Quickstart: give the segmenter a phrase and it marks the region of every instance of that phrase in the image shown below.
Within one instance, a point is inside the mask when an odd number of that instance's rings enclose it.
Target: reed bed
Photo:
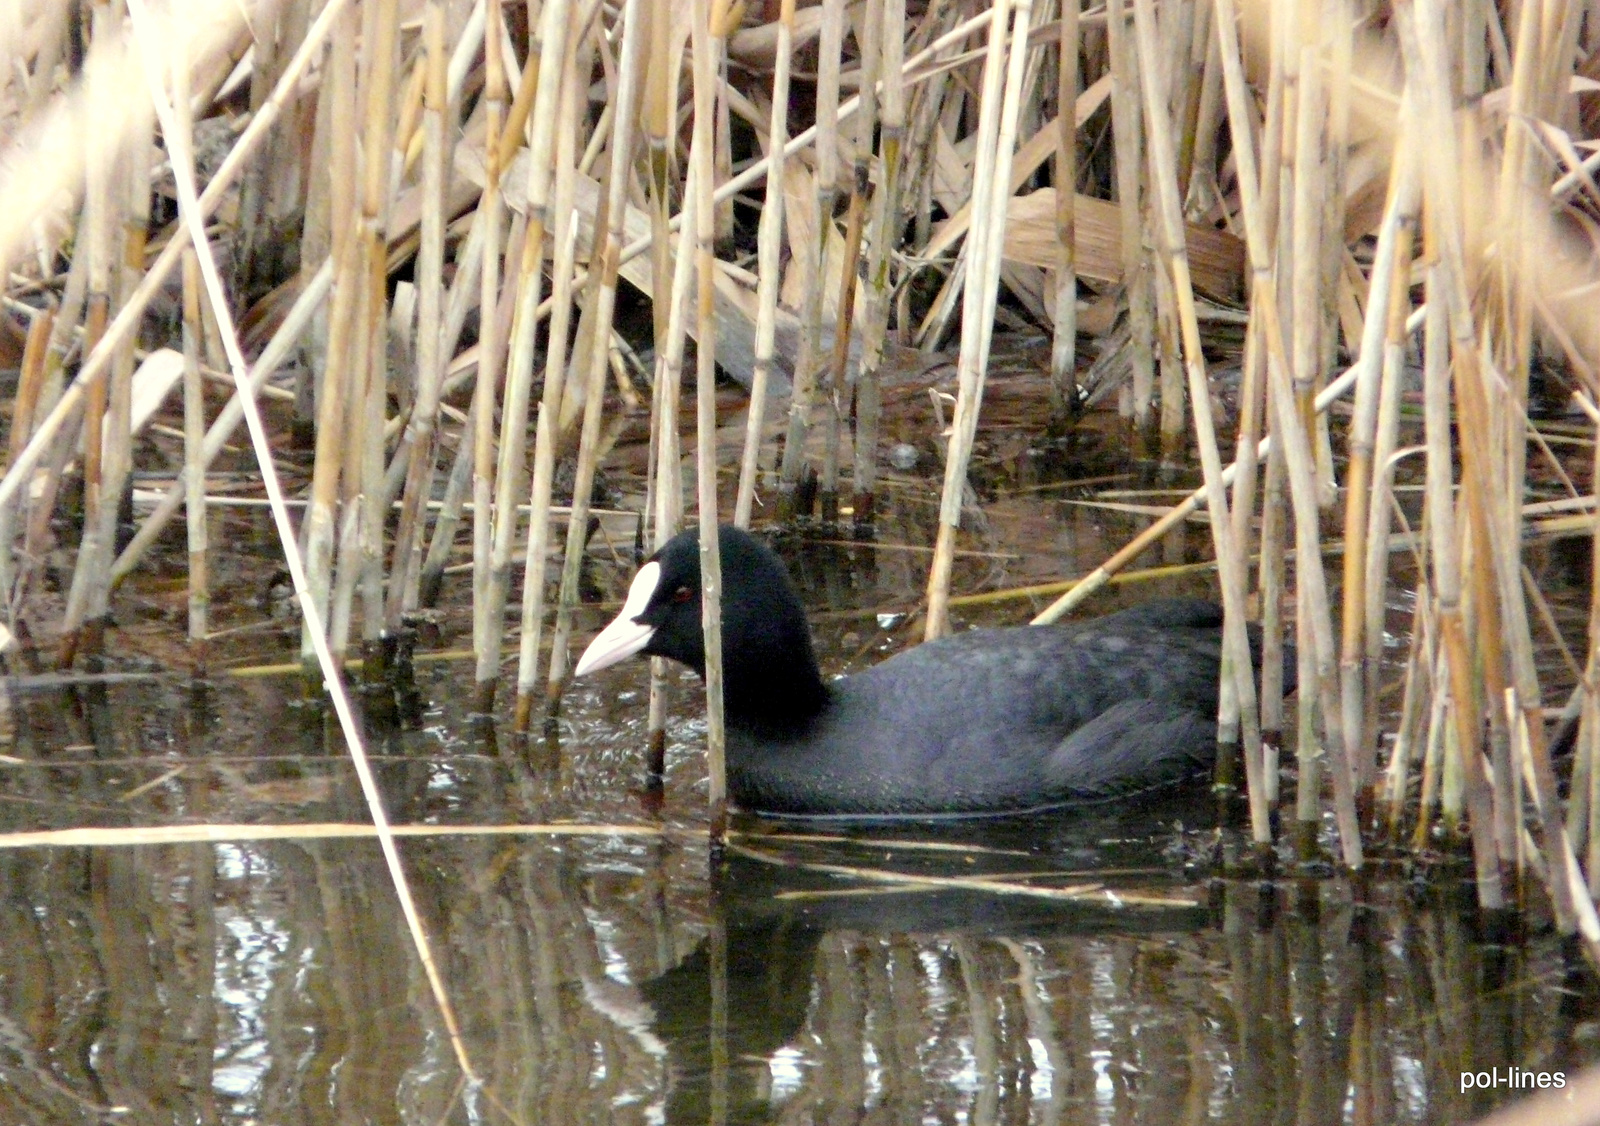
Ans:
[[[1559,678],[1534,662],[1536,634],[1558,629],[1523,559],[1535,535],[1600,536],[1600,468],[1559,452],[1600,425],[1600,4],[1593,1],[1113,0],[907,0],[648,3],[292,0],[155,6],[28,0],[0,43],[0,258],[11,360],[9,462],[0,486],[0,578],[15,659],[100,663],[118,592],[182,506],[187,515],[188,633],[195,673],[206,672],[217,544],[207,536],[206,473],[248,420],[268,495],[299,441],[309,454],[298,520],[273,496],[304,615],[304,660],[332,685],[355,648],[380,675],[387,644],[437,599],[461,524],[468,524],[477,707],[495,712],[510,612],[520,615],[513,727],[526,732],[539,711],[558,706],[600,475],[622,428],[637,416],[650,435],[639,539],[659,544],[691,513],[708,527],[731,497],[733,519],[874,526],[884,412],[905,385],[921,397],[938,362],[955,383],[925,607],[927,637],[950,629],[952,568],[975,500],[969,481],[997,323],[1026,324],[1051,341],[1028,426],[1060,432],[1098,404],[1118,410],[1133,449],[1200,470],[1201,486],[1039,616],[1048,621],[1084,602],[1179,521],[1206,511],[1227,621],[1219,780],[1243,790],[1253,864],[1320,863],[1329,847],[1351,871],[1397,849],[1469,856],[1485,910],[1527,902],[1524,886],[1542,885],[1558,926],[1600,960],[1600,561],[1583,649]],[[118,522],[151,418],[179,437],[180,475],[128,536]],[[1280,789],[1281,685],[1273,652],[1291,622],[1301,667],[1293,784]],[[704,536],[713,801],[721,801],[716,537]],[[1213,410],[1224,329],[1245,323],[1234,417]],[[749,390],[732,457],[718,439],[718,375]],[[1385,655],[1400,583],[1417,592],[1404,659]],[[1530,492],[1530,456],[1574,509],[1552,517]],[[40,559],[60,547],[72,557],[62,597],[42,589]],[[1255,615],[1269,637],[1264,673],[1253,679],[1245,624]],[[1577,429],[1541,423],[1539,397],[1574,403]],[[622,300],[654,310],[648,340],[618,321]],[[235,375],[235,395],[219,407],[204,372]],[[695,417],[679,409],[693,342]],[[1421,507],[1401,504],[1400,477],[1421,485]],[[202,155],[191,195],[188,133]],[[693,489],[681,450],[694,426]]]

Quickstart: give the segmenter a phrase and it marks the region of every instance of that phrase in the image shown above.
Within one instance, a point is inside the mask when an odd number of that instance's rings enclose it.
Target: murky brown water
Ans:
[[[406,838],[401,850],[480,1084],[466,1084],[409,942],[376,843],[348,838],[0,849],[0,1123],[664,1122],[887,1123],[1457,1122],[1515,1098],[1513,1090],[1462,1091],[1461,1073],[1513,1068],[1570,1075],[1600,1055],[1593,990],[1566,978],[1555,940],[1539,928],[1512,946],[1483,941],[1464,885],[1437,875],[1427,887],[1390,868],[1360,894],[1339,879],[1262,885],[1207,880],[1212,810],[1204,792],[1012,824],[883,828],[746,824],[720,864],[708,862],[696,689],[679,685],[664,804],[657,811],[639,795],[646,669],[634,662],[569,692],[557,743],[525,746],[468,722],[469,667],[446,661],[418,664],[420,711],[398,727],[372,724],[379,781],[395,822],[448,826],[580,824],[580,830]],[[218,676],[202,694],[170,676],[5,693],[0,830],[209,823],[264,825],[363,822],[366,814],[332,720],[291,679]],[[985,468],[1008,492],[985,500],[988,529],[957,569],[963,590],[1037,582],[1085,570],[1126,537],[1136,517],[1068,504],[1040,481],[1105,472],[1103,448],[1061,464],[1001,435]],[[909,640],[927,557],[916,549],[830,547],[790,553],[831,670],[869,663]],[[886,544],[930,543],[930,485],[915,475],[890,480],[880,535]],[[134,672],[171,627],[133,611],[112,638],[114,668]],[[286,660],[290,642],[267,630],[223,652],[240,661]],[[1207,585],[1203,576],[1110,591],[1094,608]],[[1165,561],[1186,562],[1207,554],[1203,527],[1173,537]],[[1017,891],[1087,884],[1111,890],[1074,902]],[[1008,891],[956,888],[937,880],[976,875],[1013,886]],[[627,570],[599,562],[600,585],[618,592]],[[461,644],[464,617],[447,617],[440,645]],[[983,615],[1018,622],[1029,610],[1013,602]]]

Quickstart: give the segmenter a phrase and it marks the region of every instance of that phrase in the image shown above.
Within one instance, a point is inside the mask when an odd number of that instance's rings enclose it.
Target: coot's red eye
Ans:
[[[693,596],[693,591],[686,586],[682,586],[673,591],[671,598],[671,602],[682,604],[691,601]]]

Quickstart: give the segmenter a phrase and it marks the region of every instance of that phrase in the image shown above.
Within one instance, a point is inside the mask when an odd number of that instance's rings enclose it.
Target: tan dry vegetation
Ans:
[[[1548,614],[1524,567],[1530,456],[1569,493],[1568,533],[1591,533],[1594,505],[1527,416],[1534,375],[1600,421],[1600,4],[1590,0],[1111,1],[1080,10],[1047,0],[759,0],[596,0],[89,4],[28,0],[0,14],[0,257],[14,367],[8,468],[0,486],[0,568],[11,626],[54,641],[62,664],[98,651],[115,591],[181,506],[189,511],[191,645],[202,665],[209,628],[205,471],[243,418],[269,450],[245,400],[217,409],[202,371],[230,369],[266,405],[277,446],[298,434],[315,452],[294,559],[310,661],[383,638],[433,595],[458,534],[470,531],[479,700],[492,707],[513,577],[522,574],[516,725],[560,692],[595,471],[628,416],[649,417],[646,519],[658,543],[684,518],[683,440],[699,434],[698,512],[716,507],[714,363],[750,391],[734,517],[748,523],[758,487],[790,519],[807,473],[819,477],[823,518],[871,523],[884,386],[926,382],[942,348],[954,351],[957,388],[926,614],[930,636],[948,628],[949,578],[998,305],[1053,337],[1050,368],[1037,374],[1040,431],[1089,400],[1111,402],[1169,459],[1197,455],[1206,484],[1151,532],[1208,508],[1231,650],[1222,732],[1241,753],[1254,843],[1269,848],[1271,807],[1291,808],[1300,849],[1315,852],[1326,780],[1345,865],[1360,868],[1373,846],[1469,833],[1481,904],[1498,909],[1526,865],[1545,881],[1559,926],[1600,952],[1600,711],[1594,693],[1600,590],[1561,739],[1577,746],[1562,790],[1532,648]],[[114,534],[135,428],[150,419],[181,435],[185,471],[121,551]],[[1381,710],[1388,559],[1403,541],[1421,562],[1399,716]],[[1213,417],[1207,327],[1249,311],[1232,452]],[[1303,665],[1297,719],[1284,718],[1271,656],[1253,684],[1242,624],[1256,604],[1271,645],[1292,617]],[[83,482],[82,528],[64,606],[37,597],[64,480]],[[1424,520],[1414,529],[1396,522],[1394,467],[1405,457],[1426,466]],[[1046,618],[1078,604],[1144,550],[1142,538],[1074,587]],[[654,319],[647,342],[622,334],[615,310],[642,294]],[[1278,793],[1278,739],[1297,728],[1298,792]],[[572,505],[552,527],[552,484],[560,461],[575,461]],[[1341,575],[1325,574],[1323,529],[1343,526]],[[544,559],[564,561],[553,615],[545,607]],[[679,417],[693,338],[697,420]],[[1420,379],[1423,424],[1402,419]],[[654,358],[639,372],[625,360],[648,342]]]

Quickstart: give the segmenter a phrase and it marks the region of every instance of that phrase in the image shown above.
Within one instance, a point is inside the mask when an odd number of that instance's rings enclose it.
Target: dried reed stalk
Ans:
[[[959,389],[941,496],[940,520],[927,588],[928,606],[925,637],[932,640],[949,632],[948,603],[955,534],[960,522],[967,469],[980,410],[999,283],[1001,246],[1005,227],[1005,210],[994,206],[1009,181],[1019,111],[1032,0],[1015,4],[1015,26],[1008,29],[1011,4],[997,0],[985,59],[977,140],[974,152],[975,174],[972,195],[973,224],[967,241],[969,276],[963,297],[962,345],[958,365]],[[1004,70],[1004,102],[999,98]]]
[[[1241,743],[1244,752],[1253,837],[1258,848],[1270,848],[1271,833],[1261,755],[1261,736],[1246,621],[1245,579],[1239,546],[1233,538],[1220,455],[1211,414],[1210,397],[1189,271],[1167,93],[1160,64],[1152,0],[1134,0],[1137,53],[1143,75],[1145,119],[1155,183],[1154,215],[1160,222],[1166,269],[1177,304],[1185,363],[1209,507],[1214,516],[1211,525],[1224,602],[1224,646],[1221,676],[1234,687],[1239,728],[1231,739],[1219,716],[1219,741]]]
[[[1374,459],[1376,470],[1367,536],[1367,565],[1364,578],[1366,613],[1361,745],[1367,755],[1375,755],[1380,736],[1379,696],[1381,685],[1387,602],[1388,562],[1394,470],[1402,454],[1397,448],[1400,409],[1406,358],[1405,324],[1411,305],[1409,291],[1410,263],[1419,219],[1417,208],[1421,197],[1403,182],[1409,200],[1400,217],[1399,243],[1394,258],[1395,279],[1391,286]],[[1404,709],[1393,756],[1403,760],[1420,713],[1420,700],[1408,712]],[[1408,664],[1412,671],[1425,673],[1432,661]],[[1410,123],[1415,104],[1407,105],[1402,119]],[[1406,174],[1409,180],[1417,174],[1408,154],[1407,159],[1413,166]],[[1427,637],[1436,636],[1429,617]]]
[[[455,120],[448,94],[448,54],[445,38],[446,14],[444,0],[428,0],[423,15],[422,55],[416,73],[421,75],[422,193],[421,231],[416,270],[418,306],[416,361],[416,392],[405,434],[395,454],[396,462],[407,453],[401,512],[395,534],[386,617],[389,630],[399,630],[402,614],[417,607],[423,560],[424,503],[431,495],[437,457],[435,430],[446,357],[442,349],[444,238],[444,199],[448,188],[452,130],[446,128],[446,119]]]
[[[868,0],[856,26],[860,61],[861,105],[856,114],[851,178],[846,213],[845,238],[828,379],[824,396],[825,406],[824,464],[820,484],[820,511],[824,523],[836,524],[839,514],[839,468],[842,431],[850,400],[846,372],[857,305],[857,281],[871,191],[872,142],[878,119],[878,77],[881,67],[883,0]],[[858,372],[857,385],[870,401],[869,414],[875,432],[867,446],[856,446],[856,464],[875,464],[877,380],[875,368]]]
[[[349,397],[350,361],[361,279],[355,235],[355,203],[352,190],[355,183],[356,14],[353,10],[338,24],[325,74],[323,96],[327,100],[332,168],[330,201],[335,285],[327,322],[327,348],[317,384],[317,429],[310,502],[303,527],[308,579],[320,620],[327,620],[332,579],[334,541],[345,440],[345,414]],[[303,621],[301,659],[309,664],[315,654],[316,640],[310,636],[310,625]]]
[[[1457,206],[1450,171],[1438,156],[1453,160],[1457,146],[1448,108],[1428,86],[1409,3],[1397,11],[1397,24],[1409,76],[1414,75],[1423,129],[1435,140],[1424,155],[1424,200],[1435,217],[1428,230],[1430,258],[1437,254],[1437,263],[1429,270],[1428,295],[1433,312],[1428,323],[1429,362],[1425,364],[1425,401],[1428,448],[1429,519],[1434,529],[1434,577],[1442,641],[1450,679],[1456,760],[1470,808],[1479,905],[1492,911],[1506,904],[1499,869],[1489,780],[1484,777],[1479,749],[1480,699],[1472,679],[1473,664],[1462,616],[1463,585],[1458,564],[1459,546],[1451,487],[1453,468],[1451,457],[1449,372],[1444,363],[1446,339],[1455,316],[1448,306],[1460,301],[1460,287],[1449,277],[1450,264],[1460,265],[1459,253],[1450,246],[1459,235]],[[1464,469],[1473,474],[1481,466],[1463,450]],[[1469,363],[1457,350],[1454,360],[1461,364]]]
[[[536,423],[533,472],[530,486],[528,539],[524,559],[521,630],[514,729],[525,732],[531,721],[545,598],[545,562],[549,548],[551,507],[558,431],[557,422],[565,390],[569,358],[567,346],[573,303],[573,278],[577,233],[574,207],[580,84],[577,79],[577,51],[568,51],[562,59],[561,96],[555,158],[552,312],[548,326],[542,397]],[[625,53],[624,66],[635,60]]]
[[[1370,791],[1375,776],[1376,700],[1370,689],[1375,675],[1368,662],[1367,630],[1374,622],[1381,641],[1383,570],[1369,576],[1369,542],[1386,533],[1390,520],[1385,485],[1374,480],[1374,461],[1386,466],[1398,413],[1392,405],[1387,412],[1386,452],[1377,455],[1380,402],[1393,403],[1400,373],[1387,366],[1389,337],[1403,324],[1410,300],[1391,295],[1409,289],[1410,249],[1420,190],[1415,162],[1408,153],[1417,135],[1404,111],[1392,161],[1388,203],[1376,246],[1358,358],[1354,415],[1347,433],[1349,460],[1347,476],[1340,669],[1345,751],[1363,791]]]
[[[63,667],[70,666],[79,648],[86,642],[89,656],[98,657],[97,633],[91,637],[86,629],[91,614],[92,588],[105,570],[105,495],[106,412],[111,395],[105,379],[90,386],[84,409],[82,439],[83,515],[82,534],[63,618],[59,660]],[[109,132],[109,122],[97,117],[85,137],[85,192],[81,236],[88,262],[88,292],[84,328],[84,346],[91,351],[104,335],[113,300],[114,240],[126,202],[112,191],[122,147],[119,138]],[[91,101],[104,103],[110,92],[106,87],[110,62],[119,47],[122,16],[107,3],[97,3],[92,7],[88,67]],[[120,350],[113,350],[113,377],[127,375]],[[110,504],[114,519],[116,502]]]
[[[1526,455],[1522,421],[1518,417],[1515,440],[1503,445],[1505,464],[1496,477],[1484,463],[1484,447],[1472,448],[1472,431],[1486,436],[1491,424],[1487,399],[1500,397],[1504,377],[1487,366],[1485,351],[1479,345],[1468,294],[1459,207],[1459,165],[1447,162],[1455,146],[1453,134],[1429,152],[1430,200],[1437,207],[1441,266],[1448,293],[1452,350],[1457,371],[1458,405],[1466,499],[1475,541],[1486,560],[1478,570],[1499,589],[1485,592],[1486,608],[1498,611],[1486,624],[1497,636],[1485,638],[1484,675],[1491,686],[1496,684],[1490,661],[1498,656],[1499,626],[1504,629],[1505,651],[1517,706],[1522,710],[1546,853],[1547,887],[1560,929],[1570,932],[1576,917],[1570,884],[1559,876],[1563,870],[1561,844],[1565,839],[1554,773],[1545,743],[1543,712],[1522,585],[1520,561],[1522,458]],[[1444,78],[1443,12],[1429,0],[1414,6],[1415,42],[1407,58],[1408,74],[1416,65],[1431,82]],[[1494,797],[1498,813],[1497,828],[1520,827],[1521,807],[1508,790],[1519,771],[1512,754],[1495,745]],[[1437,129],[1447,123],[1449,85],[1428,89],[1427,108]],[[1509,496],[1495,482],[1514,481],[1517,490]],[[1531,37],[1517,44],[1518,52],[1536,49]],[[1410,37],[1401,27],[1403,49]],[[1522,387],[1512,393],[1526,395],[1524,374]]]
[[[693,0],[691,36],[693,63],[693,136],[690,157],[695,195],[695,266],[697,299],[696,466],[700,536],[701,595],[704,642],[710,818],[712,849],[720,848],[726,832],[727,796],[723,702],[723,660],[721,618],[722,573],[720,567],[716,451],[715,356],[713,319],[714,223],[713,111],[716,62],[710,24],[710,0]]]
[[[778,18],[771,108],[768,133],[769,170],[767,174],[765,198],[758,229],[758,276],[755,363],[750,392],[750,403],[735,504],[734,525],[749,528],[756,489],[757,464],[764,435],[765,412],[773,363],[785,203],[785,147],[788,137],[788,113],[795,0],[782,0]]]
[[[1141,185],[1146,181],[1140,120],[1140,81],[1133,42],[1128,38],[1128,0],[1107,0],[1107,47],[1112,77],[1112,107],[1119,215],[1122,226],[1123,284],[1127,303],[1130,336],[1127,351],[1131,374],[1130,411],[1140,435],[1149,427],[1155,377],[1153,346],[1154,320],[1152,280],[1144,247],[1143,207]]]
[[[684,195],[684,227],[679,235],[668,301],[663,304],[667,312],[665,347],[658,338],[658,356],[652,408],[656,440],[656,487],[653,547],[658,550],[680,527],[683,520],[683,486],[681,478],[680,399],[684,357],[687,339],[688,301],[694,258],[687,246],[693,227],[697,197],[693,189]],[[665,660],[654,657],[652,667],[648,741],[650,775],[659,780],[664,772],[665,731]],[[688,187],[694,188],[692,170]]]
[[[8,442],[10,461],[15,461],[28,441],[44,384],[48,361],[49,346],[55,320],[54,303],[47,303],[45,307],[34,312],[30,319],[21,362]],[[0,507],[0,600],[4,601],[5,625],[15,633],[22,591],[19,587],[19,572],[14,563],[13,551],[18,512],[11,506]]]
[[[472,485],[473,638],[479,661],[475,673],[478,696],[487,698],[486,714],[492,711],[494,687],[498,675],[499,645],[489,646],[490,631],[488,591],[493,512],[494,434],[494,406],[500,379],[503,342],[496,313],[500,294],[502,201],[500,182],[503,171],[501,146],[488,143],[485,156],[485,186],[477,209],[484,219],[484,246],[481,275],[479,363],[471,409],[473,414]],[[485,83],[483,94],[487,139],[500,136],[505,113],[506,83],[500,47],[502,13],[498,4],[487,4],[484,59]]]
[[[569,32],[577,31],[576,41],[585,33],[566,0],[553,0],[541,12],[537,38],[531,45],[524,77],[537,72],[528,165],[526,229],[515,287],[516,302],[501,411],[500,440],[494,478],[494,514],[482,613],[484,625],[476,674],[478,711],[492,713],[497,684],[512,556],[519,519],[517,499],[524,489],[524,461],[538,310],[541,298],[546,235],[550,225],[550,193],[553,176],[556,127],[562,117],[560,103]],[[587,503],[586,488],[574,491],[574,505]],[[611,176],[618,176],[617,160],[626,161],[625,154],[614,158]],[[586,513],[574,518],[572,525],[586,525]],[[563,345],[552,340],[548,350],[553,353]],[[475,511],[475,522],[484,517]],[[500,136],[492,128],[489,137]]]
[[[1342,748],[1335,655],[1320,553],[1314,470],[1307,428],[1293,401],[1273,279],[1268,259],[1268,247],[1249,123],[1232,117],[1232,110],[1244,107],[1245,99],[1237,81],[1243,71],[1229,58],[1238,54],[1232,0],[1219,0],[1217,11],[1240,190],[1252,271],[1257,315],[1262,317],[1268,352],[1268,388],[1275,440],[1282,442],[1295,518],[1297,584],[1304,600],[1300,617],[1310,634],[1315,663],[1314,685],[1328,748]],[[1362,865],[1362,845],[1354,801],[1353,780],[1347,763],[1336,760],[1332,769],[1336,810],[1344,861],[1352,870]],[[1313,684],[1302,681],[1301,696],[1309,695]]]
[[[1160,110],[1170,119],[1180,209],[1187,192],[1193,148],[1193,115],[1198,102],[1198,85],[1203,68],[1183,65],[1192,55],[1196,5],[1175,5],[1161,9],[1156,34],[1162,46],[1157,58],[1162,70],[1151,79],[1168,91]],[[1185,438],[1184,365],[1181,346],[1181,311],[1170,279],[1153,263],[1151,274],[1156,290],[1161,357],[1159,372],[1160,413],[1159,418],[1160,441],[1163,459],[1172,463],[1184,457]],[[1220,733],[1225,744],[1235,741],[1230,732],[1238,722],[1231,714],[1235,705],[1224,690]],[[1151,204],[1148,222],[1152,229],[1146,240],[1153,248],[1161,244],[1154,230],[1158,224]],[[1147,153],[1147,164],[1154,166]]]
[[[801,309],[802,334],[791,393],[788,425],[780,469],[779,518],[783,521],[807,514],[795,511],[808,434],[819,385],[824,279],[828,277],[827,253],[837,192],[838,164],[837,126],[843,115],[839,103],[839,75],[843,28],[843,0],[823,0],[816,102],[816,206],[811,227],[814,234],[809,260],[803,267],[812,279]],[[836,335],[846,311],[841,308],[836,311]]]
[[[1051,390],[1052,408],[1058,415],[1077,406],[1078,398],[1076,347],[1078,286],[1075,243],[1076,239],[1075,206],[1078,176],[1076,114],[1067,114],[1067,105],[1075,105],[1081,89],[1080,60],[1080,0],[1062,0],[1059,24],[1057,89],[1058,133],[1052,178],[1056,188],[1056,224],[1058,252],[1055,274],[1055,299],[1052,312]]]
[[[855,157],[846,214],[846,225],[831,354],[823,389],[824,460],[820,480],[820,517],[825,524],[835,524],[839,516],[839,466],[846,397],[846,374],[856,303],[856,282],[859,269],[867,197],[870,191],[868,159],[858,148]]]
[[[360,476],[346,478],[360,489],[351,506],[359,513],[356,562],[351,578],[359,587],[363,610],[363,641],[370,646],[384,634],[383,579],[383,540],[389,500],[385,489],[384,426],[388,388],[387,307],[387,233],[391,182],[390,159],[396,127],[393,100],[399,57],[399,10],[392,8],[372,12],[363,33],[365,118],[362,129],[365,146],[361,208],[361,230],[365,267],[363,298],[365,319],[360,338],[367,352],[358,369],[362,386],[361,413],[353,447],[360,453]],[[357,423],[358,415],[351,411],[350,422]]]
[[[1412,643],[1407,658],[1400,718],[1397,728],[1393,751],[1387,768],[1386,783],[1388,808],[1387,829],[1390,840],[1397,845],[1403,843],[1403,827],[1412,761],[1419,733],[1423,728],[1423,707],[1432,685],[1431,672],[1437,661],[1437,648],[1433,643],[1436,634],[1426,610],[1427,602],[1419,596],[1412,612]],[[1419,821],[1427,820],[1424,812],[1419,814]]]
[[[189,570],[188,624],[190,648],[197,676],[204,676],[206,668],[209,598],[207,520],[204,451],[204,395],[200,368],[201,322],[201,280],[198,262],[192,247],[185,252],[183,264],[184,442],[185,465],[184,478]],[[187,105],[185,68],[178,68],[174,78],[174,104],[181,116]]]
[[[905,17],[904,0],[883,0],[882,54],[883,96],[879,118],[879,187],[872,195],[872,213],[867,238],[869,244],[862,332],[862,353],[856,380],[852,523],[861,535],[869,535],[874,527],[878,440],[882,406],[879,371],[884,354],[891,292],[890,255],[900,227],[903,149],[905,140],[905,93],[902,73]],[[870,131],[863,129],[857,142],[863,154],[870,148]]]
[[[108,384],[108,405],[100,537],[97,549],[96,572],[89,586],[87,614],[98,647],[102,642],[109,611],[111,559],[115,549],[119,516],[132,475],[133,385],[136,362],[134,341],[131,337],[118,343]],[[128,133],[121,139],[122,153],[118,175],[124,197],[121,204],[122,228],[118,238],[117,291],[119,302],[133,292],[143,272],[151,210],[150,175],[154,114],[142,102],[137,110],[130,113]]]
[[[609,347],[628,194],[631,188],[633,129],[642,38],[624,42],[624,51],[634,53],[621,69],[623,109],[618,115],[610,152],[606,195],[596,217],[597,241],[604,230],[603,243],[597,242],[600,269],[590,271],[589,302],[574,350],[578,360],[574,378],[565,391],[568,402],[576,398],[577,375],[586,373],[586,386],[582,393],[583,417],[573,488],[573,515],[568,524],[547,691],[550,709],[555,709],[561,686],[566,678],[572,614],[577,603],[583,545],[586,541],[589,502],[599,454]]]

